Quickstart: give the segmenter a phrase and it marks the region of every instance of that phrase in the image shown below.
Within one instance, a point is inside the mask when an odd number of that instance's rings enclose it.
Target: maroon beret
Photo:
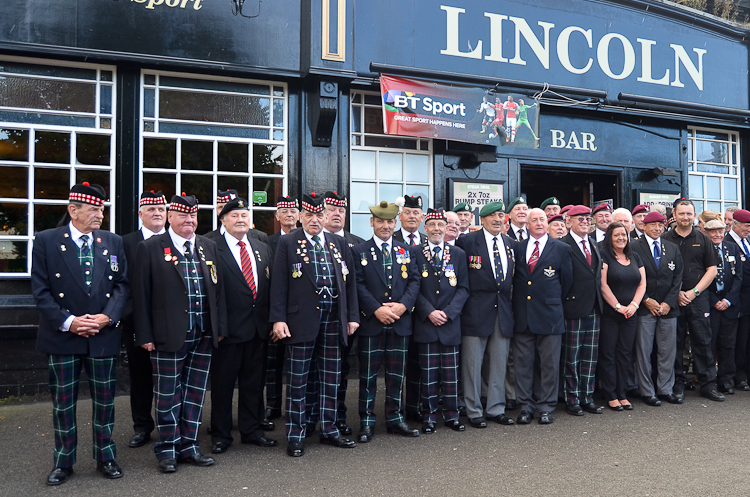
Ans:
[[[601,211],[606,211],[611,213],[612,212],[612,208],[611,207],[608,203],[605,202],[598,205],[594,208],[593,213],[595,214]]]
[[[565,222],[564,221],[562,214],[556,214],[558,215],[551,216],[548,220],[548,224],[550,224],[555,221]]]
[[[571,217],[583,215],[591,215],[591,209],[584,205],[576,205],[571,207],[567,213],[567,217]]]
[[[571,204],[564,206],[561,210],[561,214],[564,214],[574,206]]]
[[[666,217],[660,213],[656,211],[653,211],[648,214],[643,220],[644,224],[652,223],[655,222],[659,222],[663,223],[666,221]]]
[[[739,209],[733,213],[733,220],[734,220],[741,223],[746,223],[750,222],[750,211],[743,209]]]
[[[643,204],[638,204],[632,211],[632,215],[635,215],[641,213],[649,213],[651,208],[647,205]]]

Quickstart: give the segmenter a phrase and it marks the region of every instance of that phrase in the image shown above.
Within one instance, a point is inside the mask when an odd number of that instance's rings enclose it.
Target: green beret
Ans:
[[[513,209],[515,205],[520,204],[526,204],[526,200],[521,196],[514,198],[510,203],[507,208],[506,213],[508,213]]]
[[[504,203],[501,201],[494,201],[496,202],[491,202],[487,204],[481,209],[479,213],[480,217],[484,217],[498,211],[504,211]]]
[[[373,216],[381,219],[388,220],[394,219],[398,214],[399,210],[399,206],[394,203],[389,204],[385,201],[381,201],[379,205],[374,206],[370,206],[369,209]]]
[[[464,211],[471,212],[472,210],[471,206],[468,204],[464,202],[458,204],[451,210],[456,213]]]
[[[550,197],[545,200],[542,203],[540,207],[543,211],[548,205],[555,205],[559,206],[560,204],[559,200],[555,197]]]

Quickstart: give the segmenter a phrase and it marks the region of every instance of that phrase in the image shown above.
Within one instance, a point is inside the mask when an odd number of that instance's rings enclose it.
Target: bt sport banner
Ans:
[[[476,88],[447,85],[427,81],[381,75],[381,93],[383,101],[383,121],[386,134],[442,139],[472,143],[523,148],[539,148],[539,105],[527,96],[510,93],[502,93]]]

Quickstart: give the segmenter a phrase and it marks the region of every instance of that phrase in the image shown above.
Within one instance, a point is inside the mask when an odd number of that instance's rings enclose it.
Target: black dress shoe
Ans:
[[[533,413],[532,413],[528,411],[521,411],[516,421],[517,424],[530,424],[533,419]]]
[[[513,411],[519,408],[519,405],[516,399],[506,399],[506,403],[505,410],[508,411]]]
[[[514,425],[515,423],[513,419],[509,417],[505,414],[500,414],[502,415],[494,416],[490,416],[486,417],[487,421],[493,421],[499,424],[508,426],[509,425]]]
[[[150,433],[146,432],[136,432],[131,438],[128,444],[130,448],[135,448],[140,447],[144,445],[149,442],[151,438]]]
[[[419,437],[419,430],[410,428],[405,422],[395,424],[391,425],[387,425],[387,432],[396,434],[401,435],[407,437]]]
[[[587,403],[581,404],[582,409],[587,412],[593,414],[602,414],[603,410],[602,407],[598,406],[593,402],[591,402]]]
[[[289,442],[287,449],[287,454],[292,457],[299,457],[303,456],[305,452],[303,442],[298,442]]]
[[[97,470],[102,473],[105,478],[112,479],[117,479],[122,477],[123,473],[120,467],[114,460],[103,462],[97,462]]]
[[[267,438],[262,434],[254,436],[244,437],[241,438],[241,444],[252,444],[256,445],[260,447],[272,447],[278,444],[278,440]]]
[[[272,420],[281,417],[281,409],[279,408],[274,408],[267,406],[265,410],[265,415],[264,417],[269,420]]]
[[[554,419],[550,412],[546,411],[541,411],[540,414],[539,420],[539,424],[552,424],[554,420]]]
[[[177,463],[176,459],[170,458],[169,459],[159,460],[158,465],[159,471],[163,473],[173,473],[177,471]]]
[[[339,429],[339,432],[343,435],[347,436],[352,434],[352,430],[347,424],[345,420],[339,420],[335,422],[335,426]]]
[[[658,398],[669,403],[674,404],[682,404],[684,400],[684,397],[681,398],[673,394],[669,394],[665,395],[659,395]]]
[[[340,448],[352,448],[356,447],[355,442],[345,437],[338,435],[339,436],[320,437],[320,443],[334,446]]]
[[[718,387],[719,392],[732,395],[735,393],[731,386],[730,382],[721,383]]]
[[[466,416],[466,407],[464,406],[459,406],[458,409],[459,416]]]
[[[657,397],[652,395],[653,396],[643,396],[642,398],[643,402],[650,406],[660,406],[662,403]]]
[[[614,411],[619,412],[623,411],[624,409],[624,407],[620,404],[614,406],[610,404],[608,401],[607,406],[608,408]]]
[[[572,404],[574,405],[566,405],[565,410],[568,414],[575,416],[583,416],[584,412],[581,406],[576,404]]]
[[[684,385],[684,390],[691,390],[691,391],[695,389],[695,385],[691,380],[687,380]]]
[[[630,411],[634,410],[634,408],[632,404],[621,404],[622,409],[626,411]]]
[[[272,431],[275,429],[275,425],[273,421],[272,422],[269,418],[265,418],[260,422],[260,426],[263,431]]]
[[[737,390],[746,391],[750,391],[750,384],[746,381],[744,380],[735,385]]]
[[[436,427],[435,423],[428,422],[424,422],[422,426],[422,432],[426,434],[432,434],[436,432]]]
[[[465,431],[465,425],[460,422],[461,421],[455,420],[451,420],[453,421],[445,421],[444,425],[454,431],[461,432]]]
[[[411,420],[417,422],[424,422],[424,418],[422,414],[418,412],[414,411],[406,411],[405,413],[405,417],[407,420]]]
[[[713,401],[722,402],[725,400],[725,396],[720,393],[713,386],[709,389],[701,392],[701,396]]]
[[[215,454],[223,453],[226,452],[231,444],[231,442],[221,441],[220,441],[212,443],[211,452]]]
[[[213,458],[204,455],[199,452],[197,452],[190,456],[185,458],[179,459],[179,462],[191,464],[197,466],[205,467],[213,465],[215,462]]]
[[[55,467],[52,471],[47,478],[47,485],[51,486],[60,485],[68,481],[69,477],[73,474],[73,467],[65,468],[59,468]]]
[[[356,440],[360,443],[367,443],[371,441],[374,436],[374,426],[364,426],[360,428],[361,429]]]
[[[482,428],[486,428],[487,426],[486,420],[482,417],[479,417],[475,418],[469,418],[469,423],[472,427],[481,429]]]

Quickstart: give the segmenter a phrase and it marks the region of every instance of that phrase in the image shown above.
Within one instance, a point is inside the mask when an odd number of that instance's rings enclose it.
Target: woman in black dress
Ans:
[[[633,368],[633,352],[637,323],[636,312],[644,295],[646,287],[646,277],[642,261],[636,253],[631,251],[628,241],[628,233],[623,224],[615,222],[610,224],[600,245],[603,265],[602,272],[602,295],[606,303],[601,322],[598,359],[600,384],[610,409],[617,411],[632,410],[633,406],[626,397],[628,372]]]

